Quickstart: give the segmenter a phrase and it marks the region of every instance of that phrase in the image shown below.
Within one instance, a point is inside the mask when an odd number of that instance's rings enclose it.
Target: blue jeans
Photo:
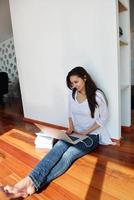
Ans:
[[[54,145],[54,146],[48,153],[37,165],[32,171],[29,175],[29,176],[33,182],[34,186],[36,190],[37,191],[50,182],[57,177],[63,174],[71,165],[75,160],[94,150],[98,147],[99,143],[99,136],[97,135],[91,135],[82,142],[76,143],[78,144],[73,145],[67,142],[60,140]]]

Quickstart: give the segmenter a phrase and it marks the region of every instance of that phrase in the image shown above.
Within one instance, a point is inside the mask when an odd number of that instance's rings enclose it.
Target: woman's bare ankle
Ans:
[[[28,181],[28,186],[27,191],[28,195],[33,195],[31,194],[35,193],[36,190],[34,184],[32,180],[29,176],[26,177]]]

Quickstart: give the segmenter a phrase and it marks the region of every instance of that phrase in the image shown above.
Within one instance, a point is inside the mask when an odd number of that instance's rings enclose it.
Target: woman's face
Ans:
[[[70,77],[70,83],[71,81],[72,88],[76,88],[76,90],[80,92],[85,91],[85,80],[84,80],[81,78],[75,75],[71,76]]]

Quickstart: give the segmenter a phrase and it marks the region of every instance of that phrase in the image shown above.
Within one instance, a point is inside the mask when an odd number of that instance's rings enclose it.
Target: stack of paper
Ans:
[[[53,146],[53,138],[45,136],[44,136],[42,132],[36,133],[37,137],[35,139],[35,144],[36,148],[46,148],[51,149]]]

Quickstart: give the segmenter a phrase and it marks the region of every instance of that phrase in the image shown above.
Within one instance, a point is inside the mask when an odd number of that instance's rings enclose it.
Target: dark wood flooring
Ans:
[[[36,128],[33,124],[29,123],[23,121],[23,116],[24,118],[23,111],[22,102],[18,99],[13,99],[9,101],[6,101],[5,105],[3,106],[0,105],[0,135],[5,133],[5,132],[10,130],[14,128],[32,133],[36,131],[38,131],[37,126]]]

